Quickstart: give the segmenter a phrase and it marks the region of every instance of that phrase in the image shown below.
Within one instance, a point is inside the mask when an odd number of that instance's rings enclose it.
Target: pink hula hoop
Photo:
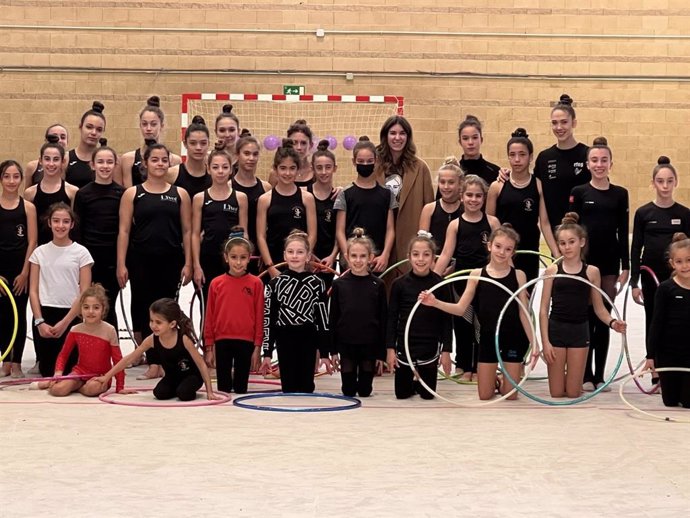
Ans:
[[[164,408],[195,407],[220,405],[229,402],[232,398],[230,394],[217,391],[214,393],[221,395],[223,399],[217,400],[207,400],[203,399],[186,402],[182,402],[178,401],[174,403],[140,402],[127,401],[114,399],[110,397],[117,392],[110,390],[99,395],[99,400],[105,403],[117,405],[138,407],[155,408]],[[153,387],[139,388],[137,387],[133,389],[142,392],[148,392],[153,391]],[[197,392],[205,393],[204,389]]]

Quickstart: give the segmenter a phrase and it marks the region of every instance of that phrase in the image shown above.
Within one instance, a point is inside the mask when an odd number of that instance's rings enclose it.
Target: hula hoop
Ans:
[[[656,285],[658,287],[660,283],[658,278],[656,274],[650,267],[643,265],[641,266],[640,267],[640,271],[643,271],[649,274]]]
[[[15,378],[13,379],[0,381],[0,387],[5,387],[28,384],[35,382],[55,381],[74,380],[87,380],[99,376],[98,374],[69,374],[67,375],[48,377],[20,378]]]
[[[516,392],[517,388],[514,388],[507,393],[497,398],[476,403],[462,402],[453,401],[440,395],[429,387],[419,374],[412,360],[409,344],[409,331],[413,316],[420,305],[422,301],[417,300],[411,311],[406,323],[404,335],[404,345],[406,358],[418,381],[427,391],[442,400],[460,407],[481,407],[490,405],[505,400]],[[492,278],[473,276],[460,276],[443,280],[428,290],[430,293],[447,284],[471,279],[490,283],[498,287],[508,293],[511,297],[509,301],[516,300],[512,292],[502,284]],[[525,382],[529,374],[536,363],[536,359],[528,367],[519,385]],[[522,310],[528,315],[531,314],[518,298],[517,302]],[[533,337],[537,337],[535,325],[530,318],[530,325],[532,329]],[[500,328],[501,319],[497,323],[497,335]],[[501,369],[506,377],[505,368],[501,362]],[[500,350],[498,353],[500,361]]]
[[[135,402],[116,399],[111,398],[115,391],[110,390],[99,395],[99,400],[105,403],[117,405],[138,407],[155,408],[198,407],[220,405],[229,402],[232,398],[230,394],[217,391],[214,392],[224,397],[219,400],[198,400],[181,402],[177,402],[173,404],[150,402]],[[134,389],[140,392],[146,392],[153,391],[153,388],[143,388],[135,387]],[[199,390],[200,393],[205,393],[205,390]]]
[[[627,362],[630,372],[633,376],[633,380],[639,390],[645,394],[649,395],[653,395],[657,393],[659,389],[659,384],[655,385],[650,389],[648,390],[643,387],[639,381],[637,376],[634,375],[639,368],[643,365],[645,360],[643,359],[640,365],[636,367],[633,366],[629,349],[626,341],[624,349]],[[632,287],[628,285],[624,293],[623,316],[623,320],[626,320],[627,313],[628,299]]]
[[[0,355],[0,362],[4,361],[6,357],[10,354],[15,343],[18,331],[19,319],[18,310],[16,305],[16,301],[10,289],[3,279],[0,277],[0,286],[6,293],[12,307],[14,319],[13,331],[11,337],[9,344],[5,352]]]
[[[639,413],[657,420],[672,422],[690,423],[690,418],[680,418],[664,416],[659,416],[638,408],[628,401],[624,395],[624,387],[632,380],[652,372],[649,370],[645,370],[645,371],[634,373],[628,376],[624,382],[619,386],[619,396],[626,405],[633,410]],[[664,367],[662,368],[656,368],[654,372],[683,372],[690,373],[690,368],[680,367]]]
[[[548,267],[548,266],[543,259],[547,259],[551,261],[551,265],[559,262],[562,260],[562,256],[558,258],[554,258],[552,255],[542,253],[538,251],[530,250],[517,250],[514,255],[535,255],[539,257],[540,262],[544,267]]]
[[[281,386],[281,381],[265,380],[254,380],[250,379],[247,384],[256,384],[276,386]],[[248,390],[248,394],[258,393],[275,392],[275,389],[271,389],[261,390]]]
[[[390,266],[386,269],[380,274],[379,273],[379,278],[383,278],[384,277],[391,272],[401,266],[410,261],[406,258],[397,262]]]
[[[120,302],[120,306],[126,330],[135,348],[139,345],[135,338],[133,330],[128,318],[124,303],[124,288],[121,288],[119,298]],[[130,286],[130,292],[131,290],[131,284]]]
[[[197,343],[197,348],[201,348],[203,352],[204,341],[203,336],[205,317],[205,302],[203,292],[199,287],[195,287],[194,293],[190,301],[189,318],[192,319],[193,315],[194,301],[197,297],[199,299],[200,307],[200,331],[197,335],[198,340]]]
[[[571,406],[588,400],[597,395],[612,383],[622,363],[624,354],[624,350],[627,345],[627,335],[623,332],[622,337],[623,344],[617,362],[613,371],[609,377],[600,387],[596,388],[593,392],[587,393],[577,398],[563,401],[558,401],[548,400],[532,394],[523,388],[513,380],[509,373],[505,372],[504,365],[500,355],[498,356],[499,366],[504,372],[504,377],[522,394],[536,402],[551,406]],[[579,276],[564,274],[552,274],[547,276],[543,276],[532,280],[519,287],[508,300],[502,309],[498,319],[497,328],[497,332],[495,338],[495,345],[497,352],[499,349],[499,342],[498,331],[501,322],[510,303],[517,298],[520,292],[525,290],[531,286],[548,279],[562,278],[569,279],[573,279],[586,284],[600,293],[604,299],[610,304],[615,314],[616,319],[621,320],[620,314],[617,309],[614,303],[604,291],[589,281]]]
[[[464,269],[452,273],[448,275],[444,278],[444,280],[451,279],[461,276],[469,275],[474,269]]]
[[[350,410],[361,407],[361,402],[359,399],[347,396],[325,393],[294,393],[272,392],[264,392],[266,393],[250,394],[233,399],[233,405],[241,408],[261,411],[282,412],[328,412]],[[258,399],[270,398],[271,397],[308,397],[332,399],[345,401],[350,404],[334,407],[280,407],[268,405],[256,405],[245,402]]]

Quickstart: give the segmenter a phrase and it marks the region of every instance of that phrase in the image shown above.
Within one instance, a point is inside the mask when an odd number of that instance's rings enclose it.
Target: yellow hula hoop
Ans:
[[[8,297],[13,310],[14,322],[13,332],[10,340],[9,345],[5,352],[0,355],[0,362],[4,361],[5,359],[10,353],[14,345],[17,336],[18,330],[19,319],[18,312],[15,299],[10,289],[6,283],[5,283],[4,279],[0,277],[0,286],[6,293]]]

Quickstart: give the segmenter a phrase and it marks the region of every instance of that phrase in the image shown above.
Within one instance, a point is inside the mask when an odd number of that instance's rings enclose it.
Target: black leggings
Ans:
[[[197,398],[197,391],[203,386],[203,379],[197,374],[191,374],[184,376],[166,373],[153,390],[154,397],[159,400],[168,400],[176,397],[183,401],[191,401]]]
[[[229,393],[233,391],[238,394],[243,394],[247,392],[251,362],[251,358],[255,348],[252,342],[240,340],[227,339],[219,340],[215,343],[215,351],[217,382],[217,389],[222,392]]]
[[[209,248],[214,249],[213,247],[207,246],[205,249],[202,242],[200,258],[200,263],[206,280],[202,286],[202,291],[205,303],[208,299],[208,292],[211,281],[216,277],[228,272],[228,267],[221,255],[221,250],[219,249],[214,253]]]
[[[340,360],[340,364],[342,387],[342,392],[345,396],[354,397],[358,394],[362,397],[367,397],[371,395],[373,388],[373,380],[375,372],[376,361],[373,357],[372,352],[377,347],[374,344],[370,345],[356,345],[341,346]]]
[[[690,373],[686,372],[671,372],[660,372],[658,373],[662,399],[665,406],[672,407],[676,407],[680,405],[686,408],[690,408]],[[658,368],[669,367],[686,367],[690,368],[690,360],[686,358],[662,357],[656,357],[655,364]]]
[[[27,330],[27,315],[28,293],[20,295],[13,295],[17,308],[18,323],[17,332],[14,344],[9,354],[5,357],[4,362],[21,364],[26,340]],[[14,313],[8,296],[4,292],[0,296],[0,356],[6,351],[11,339],[12,335],[14,319]],[[15,277],[4,276],[7,280],[7,287],[12,290]]]
[[[58,338],[45,338],[41,337],[37,328],[32,325],[32,330],[41,377],[49,377],[54,375],[56,360],[63,346],[68,333],[71,327],[79,323],[79,319],[74,319],[68,326],[64,334]],[[69,308],[60,308],[41,306],[41,314],[48,325],[55,325],[69,313]],[[77,362],[78,358],[78,349],[75,347],[70,355],[65,367],[63,374],[68,374]]]
[[[315,328],[309,325],[302,326],[276,327],[276,344],[279,363],[282,391],[286,393],[311,393],[315,391],[314,376],[314,371],[317,347],[316,343],[317,339]]]
[[[133,253],[129,262],[130,280],[132,293],[131,298],[131,311],[133,331],[142,333],[142,339],[152,334],[149,325],[149,307],[155,301],[163,297],[175,298],[178,290],[184,258],[179,251],[172,251],[168,256],[159,256]],[[160,364],[160,359],[157,352],[152,348],[147,351],[147,363],[154,365]]]
[[[116,274],[115,253],[108,249],[102,249],[93,247],[89,250],[94,260],[92,271],[92,282],[101,284],[106,291],[109,305],[109,310],[105,320],[118,330],[118,321],[116,311],[116,305],[117,299],[120,289]]]
[[[592,305],[589,308],[589,322],[590,346],[584,376],[584,382],[591,382],[596,385],[604,381],[606,362],[609,348],[610,338],[610,329],[607,324],[601,321],[596,315]],[[615,296],[615,283],[617,279],[617,275],[603,275],[601,278],[601,288],[613,300]],[[604,305],[609,312],[612,309],[609,303],[604,300]]]
[[[417,392],[421,398],[427,400],[434,399],[434,395],[429,392],[420,382],[415,380],[413,371],[410,367],[400,364],[395,370],[395,381],[394,379],[395,394],[397,399],[406,399],[411,397]],[[417,366],[417,370],[421,378],[432,390],[436,391],[438,372],[437,362],[434,362],[423,366]]]

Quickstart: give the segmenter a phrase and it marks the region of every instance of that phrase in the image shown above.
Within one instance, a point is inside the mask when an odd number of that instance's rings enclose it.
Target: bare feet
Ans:
[[[148,369],[143,374],[136,377],[137,380],[146,380],[159,378],[163,376],[163,368],[159,365],[149,365]]]

